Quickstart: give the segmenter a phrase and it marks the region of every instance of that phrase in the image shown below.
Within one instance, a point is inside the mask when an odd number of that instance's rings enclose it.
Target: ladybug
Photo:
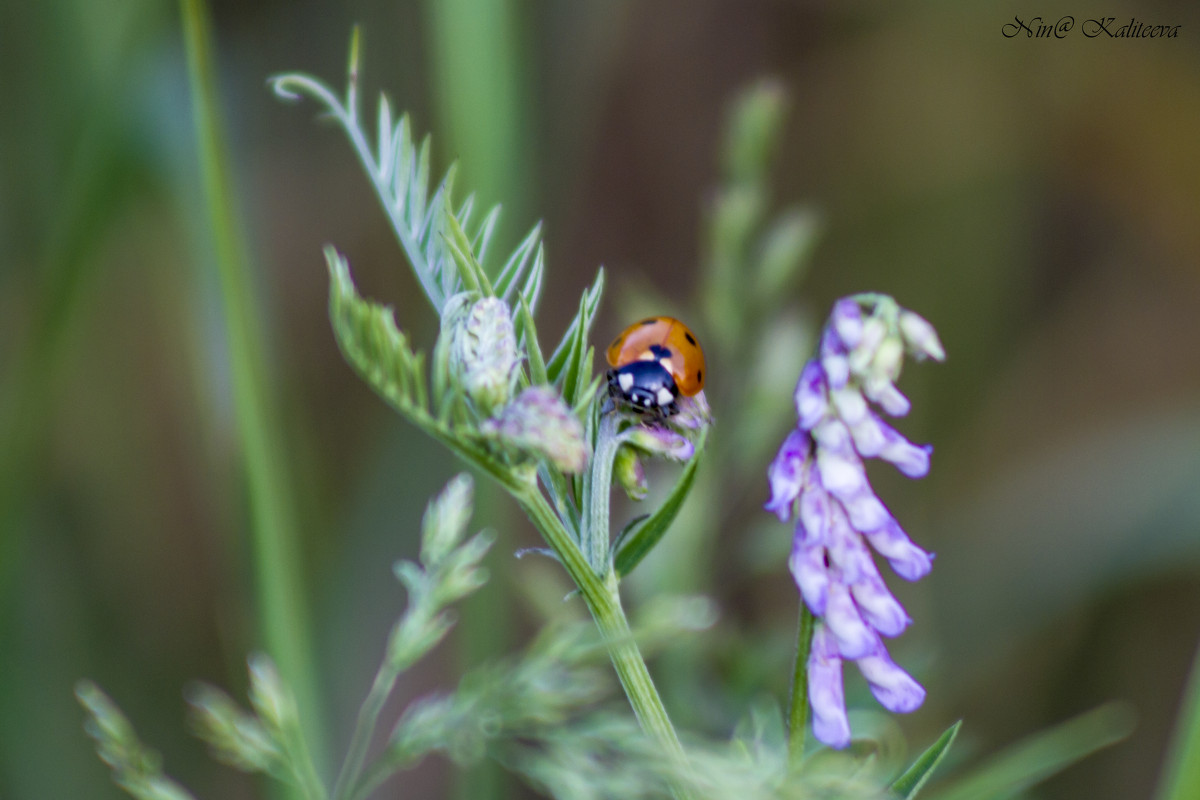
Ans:
[[[618,402],[622,402],[637,412],[666,417],[678,412],[677,398],[696,395],[704,386],[705,357],[696,337],[684,323],[671,317],[658,316],[645,319],[630,326],[613,341],[605,353],[612,369],[607,372],[609,394]]]

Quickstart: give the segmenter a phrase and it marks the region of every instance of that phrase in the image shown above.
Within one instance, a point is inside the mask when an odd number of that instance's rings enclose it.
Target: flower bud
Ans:
[[[249,659],[250,687],[249,695],[253,706],[259,717],[267,726],[269,731],[284,731],[295,725],[298,719],[298,712],[295,699],[280,675],[273,661],[264,654],[255,654]]]
[[[630,447],[620,447],[615,457],[613,467],[613,480],[624,489],[626,493],[631,500],[639,501],[645,498],[648,492],[648,483],[644,468],[635,450]]]
[[[508,401],[519,362],[519,356],[513,324],[508,306],[499,298],[485,297],[472,304],[468,309],[460,310],[450,323],[451,346],[450,359],[451,368],[468,396],[488,415]]]
[[[880,343],[868,368],[874,374],[886,378],[889,382],[894,382],[899,378],[903,360],[904,345],[897,337],[889,337]]]
[[[491,435],[516,448],[547,459],[562,471],[570,473],[582,472],[587,463],[589,451],[581,424],[559,396],[547,386],[528,387],[505,408],[497,418],[485,421],[482,427],[484,433]]]
[[[665,426],[651,424],[632,426],[620,435],[623,441],[647,453],[664,457],[676,461],[683,462],[691,459],[695,452],[695,446],[689,439]]]
[[[916,358],[921,359],[929,357],[939,361],[945,361],[945,351],[933,326],[921,316],[909,310],[904,310],[900,313],[898,323],[902,334],[909,348]]]

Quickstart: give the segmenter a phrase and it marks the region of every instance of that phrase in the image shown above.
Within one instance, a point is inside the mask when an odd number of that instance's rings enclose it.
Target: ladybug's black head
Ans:
[[[669,371],[660,362],[647,360],[633,362],[608,372],[609,393],[616,400],[625,404],[637,412],[668,416],[679,411],[676,402],[678,393],[675,381]]]

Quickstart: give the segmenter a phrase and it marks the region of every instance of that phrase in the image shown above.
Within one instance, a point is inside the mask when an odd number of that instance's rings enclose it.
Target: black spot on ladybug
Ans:
[[[649,349],[655,360],[666,358],[670,358],[672,354],[668,348],[658,344],[652,344]]]
[[[685,332],[685,338],[691,345],[695,346],[697,345],[696,341],[690,333]]]
[[[639,324],[644,325],[651,325],[655,324],[658,320],[654,318],[649,318],[641,321]]]
[[[697,383],[701,383],[703,380],[703,372],[702,370],[698,370],[696,380],[697,378]]]

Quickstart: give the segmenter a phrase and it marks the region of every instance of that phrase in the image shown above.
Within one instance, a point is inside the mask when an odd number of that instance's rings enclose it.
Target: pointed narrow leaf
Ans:
[[[947,729],[891,786],[891,791],[904,800],[912,800],[927,781],[946,754],[955,739],[963,721],[959,720]]]
[[[582,325],[582,337],[585,341],[598,308],[604,285],[604,269],[600,268],[593,286],[585,292],[581,299],[581,312],[573,319],[562,340],[547,363],[547,373],[551,382],[558,383],[577,340],[580,336],[580,329]]]
[[[521,284],[520,278],[529,262],[531,255],[536,248],[541,234],[541,223],[539,222],[531,230],[510,256],[498,274],[495,284],[497,295],[507,302],[512,302],[512,295]]]
[[[1126,738],[1134,727],[1134,713],[1127,704],[1109,703],[1048,729],[1034,734],[991,757],[983,764],[945,788],[939,787],[933,796],[940,800],[980,800],[984,798],[1005,798],[1015,796],[1098,750]]]
[[[577,402],[571,411],[577,416],[582,416],[590,403],[595,396],[602,382],[606,377],[601,373],[596,375],[588,386],[581,392]]]
[[[571,406],[578,406],[586,404],[591,398],[587,391],[589,383],[595,384],[599,376],[592,377],[592,366],[594,359],[594,347],[588,345],[586,352],[581,361],[577,376],[573,394],[575,401]]]
[[[408,186],[415,162],[410,122],[407,112],[401,116],[397,128],[397,132],[394,138],[395,144],[395,168],[391,188],[393,203],[393,210],[397,216],[404,216],[409,204],[409,191]]]
[[[537,336],[535,324],[531,312],[522,297],[518,306],[516,324],[518,334],[521,338],[528,360],[530,372],[530,380],[532,385],[544,385],[548,383],[546,367],[541,351]]]
[[[470,218],[474,210],[475,198],[474,193],[470,193],[466,198],[454,215],[464,232],[470,229]]]
[[[786,289],[790,281],[798,280],[802,275],[810,254],[819,237],[820,229],[820,216],[810,209],[799,207],[794,207],[785,210],[774,220],[760,238],[757,247],[759,252],[754,264],[753,289],[756,297],[765,300]]]
[[[705,444],[706,434],[702,434],[696,443],[695,454],[685,466],[678,480],[663,504],[654,512],[639,523],[631,526],[615,545],[614,565],[618,575],[623,576],[629,574],[662,538],[677,515],[684,501],[694,485],[695,476]]]
[[[587,345],[587,331],[590,326],[590,321],[587,314],[587,293],[585,292],[580,301],[580,308],[577,314],[580,324],[576,326],[575,331],[562,372],[562,377],[560,389],[564,400],[569,406],[574,406],[576,399],[576,386],[580,372],[584,368],[582,363],[585,349]]]
[[[530,307],[532,313],[536,312],[538,301],[540,297],[544,273],[544,247],[539,243],[529,276],[521,293]]]
[[[415,175],[409,186],[411,215],[415,219],[424,218],[427,207],[427,195],[430,177],[431,137],[427,134],[422,141],[417,157]]]
[[[501,213],[501,207],[498,203],[490,210],[481,223],[472,243],[477,260],[486,270],[490,244]],[[501,291],[497,288],[497,294],[502,295]]]
[[[378,181],[385,182],[392,168],[395,151],[393,139],[393,126],[392,113],[389,101],[386,95],[381,94],[379,104],[377,149],[378,157]]]
[[[444,207],[443,220],[445,240],[459,267],[459,273],[468,289],[481,291],[486,296],[495,296],[490,282],[471,252],[471,244],[448,204]]]

